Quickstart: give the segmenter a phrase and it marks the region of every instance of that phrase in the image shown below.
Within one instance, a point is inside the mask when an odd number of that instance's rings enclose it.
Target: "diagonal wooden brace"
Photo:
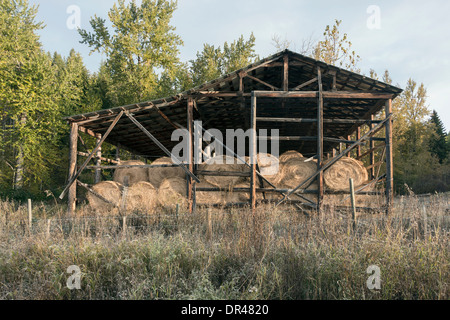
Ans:
[[[187,167],[186,169],[186,165],[182,163],[177,159],[176,158],[172,158],[172,153],[160,142],[144,127],[128,112],[127,111],[126,115],[133,123],[151,139],[160,149],[166,153],[169,158],[175,159],[175,164],[182,168],[188,175],[198,183],[200,183],[200,182],[199,178],[192,173]]]
[[[119,115],[118,115],[110,126],[107,131],[99,141],[96,146],[89,155],[83,164],[78,171],[71,179],[59,197],[61,199],[63,199],[68,190],[72,185],[78,178],[79,176],[83,171],[96,153],[115,126],[121,118],[124,112],[122,110]]]
[[[312,182],[312,180],[316,178],[320,173],[326,170],[343,157],[345,156],[364,141],[368,139],[374,134],[381,130],[387,121],[389,121],[393,114],[389,114],[385,119],[372,129],[368,132],[361,138],[341,153],[332,159],[319,170],[317,171],[310,177],[305,180],[294,189],[284,196],[284,198],[275,205],[278,206],[287,200],[290,195],[291,195],[306,184]]]

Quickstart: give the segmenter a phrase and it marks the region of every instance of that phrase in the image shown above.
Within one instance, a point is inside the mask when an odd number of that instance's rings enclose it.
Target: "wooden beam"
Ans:
[[[120,161],[110,159],[103,157],[101,157],[101,161],[109,163],[118,164],[119,162]],[[89,153],[82,152],[78,152],[79,157],[80,156],[87,157],[89,156]]]
[[[189,136],[188,139],[188,157],[189,171],[192,172],[194,171],[194,161],[193,144],[194,140],[193,137],[194,115],[193,117],[194,100],[189,97],[187,103],[187,127]],[[194,209],[193,188],[195,183],[190,175],[186,175],[188,188],[187,192],[188,200],[188,207],[189,213],[193,213]]]
[[[386,135],[386,187],[387,209],[387,214],[390,214],[392,210],[394,198],[393,183],[394,176],[393,175],[393,147],[392,140],[393,142],[392,121],[392,100],[390,99],[386,101],[385,107],[386,121],[385,127]]]
[[[130,114],[127,111],[126,115],[132,122],[160,148],[168,157],[172,158],[172,155],[170,151],[163,145],[145,128]],[[187,169],[185,164],[181,163],[178,159],[175,158],[176,161],[175,161],[178,166],[182,168],[185,172],[186,173],[197,182],[201,182],[200,181],[188,168]]]
[[[78,125],[75,123],[71,123],[70,135],[69,146],[69,170],[68,181],[71,181],[76,174],[77,166],[77,156],[78,134]],[[76,185],[71,185],[69,190],[68,197],[68,215],[72,216],[75,212],[76,208],[77,188]]]
[[[262,80],[252,76],[248,74],[244,75],[249,78],[266,86],[270,88],[274,91],[276,91],[280,89]]]
[[[101,146],[100,146],[97,151],[96,156],[96,166],[101,166],[102,150]],[[101,179],[101,175],[102,173],[101,169],[95,169],[95,175],[94,182],[95,184],[100,183]],[[100,141],[101,139],[101,134],[97,134],[97,138],[96,141],[97,145]]]
[[[68,190],[69,189],[70,189],[81,173],[85,168],[94,155],[101,146],[110,133],[121,118],[124,112],[122,110],[117,116],[106,132],[97,144],[96,146],[75,175],[71,178],[69,183],[66,187],[61,194],[59,198],[63,199]],[[77,154],[75,149],[75,155]]]
[[[369,141],[370,155],[370,165],[373,165],[375,162],[375,152],[374,154],[375,145],[373,140],[371,140]],[[370,171],[371,180],[375,178],[375,169],[372,167]],[[374,126],[373,122],[369,125],[369,129],[372,129]],[[375,117],[372,113],[371,118],[372,122],[373,121]],[[384,144],[385,146],[385,143]]]
[[[383,100],[393,98],[394,94],[382,92],[378,93],[371,92],[349,91],[339,91],[335,92],[331,91],[323,91],[323,99],[344,99],[367,100]],[[258,98],[264,97],[269,98],[317,98],[317,91],[290,91],[286,92],[280,91],[254,91],[255,96]]]
[[[257,129],[256,125],[257,125],[256,121],[257,113],[257,97],[252,93],[251,102],[251,125],[250,148],[251,170],[251,182],[250,203],[252,211],[255,212],[256,208],[256,173],[257,151]]]
[[[324,139],[323,116],[323,106],[324,108],[322,79],[321,70],[319,66],[317,69],[318,77],[317,75],[318,80],[318,84],[319,88],[318,96],[317,121],[317,169],[320,171],[323,166],[323,155]],[[323,199],[324,191],[324,185],[323,172],[319,172],[317,177],[319,194],[318,192],[318,210],[320,210],[321,203]]]
[[[292,91],[296,91],[302,89],[302,88],[307,86],[317,81],[319,79],[316,77],[312,79],[303,83],[296,87],[290,90]]]
[[[283,84],[282,88],[285,92],[289,91],[289,57],[286,53],[283,57],[283,75],[282,84]]]

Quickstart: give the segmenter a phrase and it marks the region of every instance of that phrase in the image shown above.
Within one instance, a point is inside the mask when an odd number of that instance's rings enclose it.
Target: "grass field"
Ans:
[[[0,299],[257,299],[450,299],[450,259],[449,248],[450,220],[448,195],[435,195],[425,198],[414,196],[396,199],[396,208],[389,218],[382,213],[359,215],[355,231],[348,212],[341,212],[331,208],[309,217],[289,208],[260,207],[254,216],[249,209],[201,209],[195,214],[163,212],[149,216],[129,216],[124,230],[121,217],[97,217],[82,207],[76,219],[66,219],[64,206],[34,204],[32,229],[29,228],[26,206],[10,201],[0,202]],[[67,281],[71,275],[66,269],[74,264],[81,269],[81,290],[67,288]],[[374,265],[380,269],[381,286],[380,290],[369,290],[367,268]]]

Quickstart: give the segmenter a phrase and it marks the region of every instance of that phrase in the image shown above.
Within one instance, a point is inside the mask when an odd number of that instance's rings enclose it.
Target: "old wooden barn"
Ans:
[[[117,159],[106,159],[101,156],[101,145],[106,142],[149,160],[168,155],[177,142],[170,141],[174,129],[185,128],[189,131],[191,143],[193,139],[193,122],[201,119],[204,129],[214,128],[224,132],[228,129],[278,129],[280,134],[279,141],[280,153],[289,150],[296,150],[308,157],[317,157],[317,171],[305,181],[298,181],[298,187],[293,189],[278,189],[270,183],[264,187],[261,183],[263,179],[256,164],[250,164],[250,207],[257,207],[257,193],[275,192],[284,195],[279,204],[288,201],[318,209],[325,194],[329,191],[324,188],[323,173],[340,159],[352,153],[359,159],[367,159],[369,175],[371,183],[385,181],[386,209],[390,210],[393,200],[392,114],[392,101],[403,91],[396,87],[310,58],[291,51],[285,50],[244,68],[172,97],[67,117],[71,127],[69,181],[60,198],[68,194],[69,213],[75,213],[78,186],[90,188],[78,178],[84,169],[95,170],[98,179],[100,170],[110,170],[121,166]],[[187,194],[190,210],[195,210],[195,197],[198,181],[198,167],[191,161],[186,165],[180,164],[186,172]],[[77,148],[79,131],[97,139],[97,146],[89,153],[81,153]],[[292,194],[300,195],[306,192],[306,187],[313,181],[318,182],[317,201],[289,199]],[[249,151],[250,159],[256,159],[256,146]],[[259,139],[268,139],[252,135],[253,147]],[[376,169],[385,163],[386,173]],[[380,131],[386,135],[382,138],[374,136]],[[78,156],[86,160],[77,166]],[[219,172],[202,173],[216,175],[224,174]],[[381,120],[379,116],[384,109],[385,115]],[[217,192],[211,189],[203,191]],[[87,165],[92,161],[95,165]]]

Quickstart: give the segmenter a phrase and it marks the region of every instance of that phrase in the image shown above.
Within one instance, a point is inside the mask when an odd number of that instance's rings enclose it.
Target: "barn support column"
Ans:
[[[96,184],[100,182],[101,180],[102,169],[101,168],[97,168],[96,170],[95,168],[95,176],[94,183]],[[102,150],[101,146],[100,146],[97,151],[96,156],[96,166],[101,166]],[[98,145],[102,137],[101,134],[97,134],[96,144],[97,143]]]
[[[323,95],[322,76],[320,66],[318,69],[318,87],[319,85],[318,99],[317,125],[318,130],[317,135],[317,169],[318,171],[322,169],[323,163],[323,143],[324,139],[323,116],[323,108],[324,106]],[[320,212],[320,209],[324,194],[324,188],[323,173],[321,170],[317,177],[318,181],[318,198],[317,207]]]
[[[193,143],[194,139],[193,138],[193,129],[194,123],[193,114],[194,100],[189,96],[187,103],[187,128],[189,137],[188,140],[188,163],[190,172],[194,172],[194,162]],[[194,193],[195,183],[190,175],[186,175],[187,181],[187,187],[188,207],[189,213],[193,213],[195,209],[194,207],[195,197],[195,191]]]
[[[75,123],[71,123],[70,135],[69,148],[69,171],[68,180],[70,181],[75,175],[77,171],[77,161],[78,129],[78,125]],[[68,194],[68,215],[74,215],[76,207],[77,185],[73,184],[70,188]]]
[[[373,180],[375,177],[375,166],[374,168],[375,160],[375,155],[374,151],[375,143],[372,139],[370,140],[369,141],[369,150],[371,150],[370,155],[370,168],[371,166],[370,173],[370,180]],[[375,117],[374,115],[371,115],[371,120],[370,124],[369,129],[371,129],[374,127],[374,123]]]
[[[256,174],[257,152],[257,140],[256,121],[257,99],[254,93],[252,93],[251,100],[251,125],[250,146],[250,150],[251,172],[251,181],[250,196],[251,208],[253,212],[256,210],[256,178],[257,180]]]
[[[386,214],[390,214],[392,212],[394,196],[393,187],[393,160],[392,129],[392,99],[386,100],[385,109],[386,118],[390,118],[386,122],[385,126],[386,132],[386,195],[387,207]]]

